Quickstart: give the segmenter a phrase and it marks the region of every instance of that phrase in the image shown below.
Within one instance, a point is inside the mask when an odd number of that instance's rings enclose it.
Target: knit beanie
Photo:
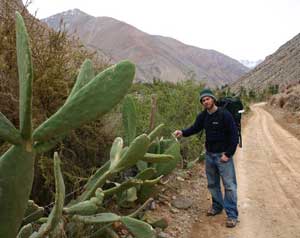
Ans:
[[[217,100],[213,93],[209,88],[207,88],[203,89],[200,93],[200,101],[202,104],[202,98],[208,96],[212,98],[216,101],[217,101]]]

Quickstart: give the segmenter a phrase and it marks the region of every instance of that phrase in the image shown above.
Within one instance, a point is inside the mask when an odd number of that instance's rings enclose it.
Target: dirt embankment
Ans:
[[[274,118],[279,124],[300,140],[300,81],[298,84],[292,85],[287,86],[285,90],[278,94],[272,96],[269,101],[263,108],[268,111]]]
[[[273,106],[269,104],[266,104],[263,108],[269,113],[270,113],[277,123],[292,134],[294,136],[300,140],[300,112],[298,113],[290,112],[285,109],[279,107]]]

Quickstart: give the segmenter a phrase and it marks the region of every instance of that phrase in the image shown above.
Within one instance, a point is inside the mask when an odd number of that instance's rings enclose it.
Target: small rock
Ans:
[[[167,228],[168,226],[168,222],[166,218],[162,218],[157,220],[151,224],[153,227],[159,227],[163,229]]]
[[[157,234],[157,238],[170,238],[172,237],[168,234],[164,232],[160,232]]]
[[[164,229],[168,227],[168,222],[166,218],[164,217],[159,217],[156,215],[151,214],[150,212],[146,212],[143,217],[142,220],[148,223],[154,227],[155,228],[160,228]]]
[[[184,197],[178,197],[178,198],[172,201],[171,203],[175,208],[182,209],[187,209],[192,206],[193,202],[191,199]]]
[[[179,210],[175,208],[171,208],[170,211],[174,214],[178,213],[179,211]]]
[[[152,201],[150,204],[150,208],[151,210],[155,210],[156,209],[156,205],[155,201]]]
[[[179,176],[176,178],[178,181],[185,181],[185,179]]]

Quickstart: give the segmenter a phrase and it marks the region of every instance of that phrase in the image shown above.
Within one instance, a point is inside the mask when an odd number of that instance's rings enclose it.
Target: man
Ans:
[[[238,221],[237,198],[237,185],[233,158],[238,142],[238,130],[232,115],[225,109],[216,107],[216,98],[210,89],[204,89],[200,94],[200,103],[204,106],[205,110],[203,112],[199,113],[193,125],[187,129],[177,130],[173,133],[177,137],[187,137],[197,133],[203,129],[205,130],[206,138],[205,146],[206,150],[205,158],[206,162],[206,173],[208,184],[208,188],[212,197],[212,205],[207,212],[207,216],[213,216],[221,213],[224,208],[227,215],[226,227],[235,227]],[[221,191],[220,179],[221,177],[225,190],[224,199]]]

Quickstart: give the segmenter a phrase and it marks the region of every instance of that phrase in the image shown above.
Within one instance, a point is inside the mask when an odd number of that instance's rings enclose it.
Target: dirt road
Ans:
[[[262,108],[262,104],[257,104],[252,107],[253,114],[243,132],[243,148],[237,151],[235,158],[238,181],[238,200],[240,216],[239,218],[240,222],[236,228],[232,229],[224,227],[226,217],[224,213],[215,217],[207,217],[204,215],[200,215],[200,222],[194,225],[189,238],[274,238],[300,238],[300,141],[278,125],[274,120],[271,115]]]

